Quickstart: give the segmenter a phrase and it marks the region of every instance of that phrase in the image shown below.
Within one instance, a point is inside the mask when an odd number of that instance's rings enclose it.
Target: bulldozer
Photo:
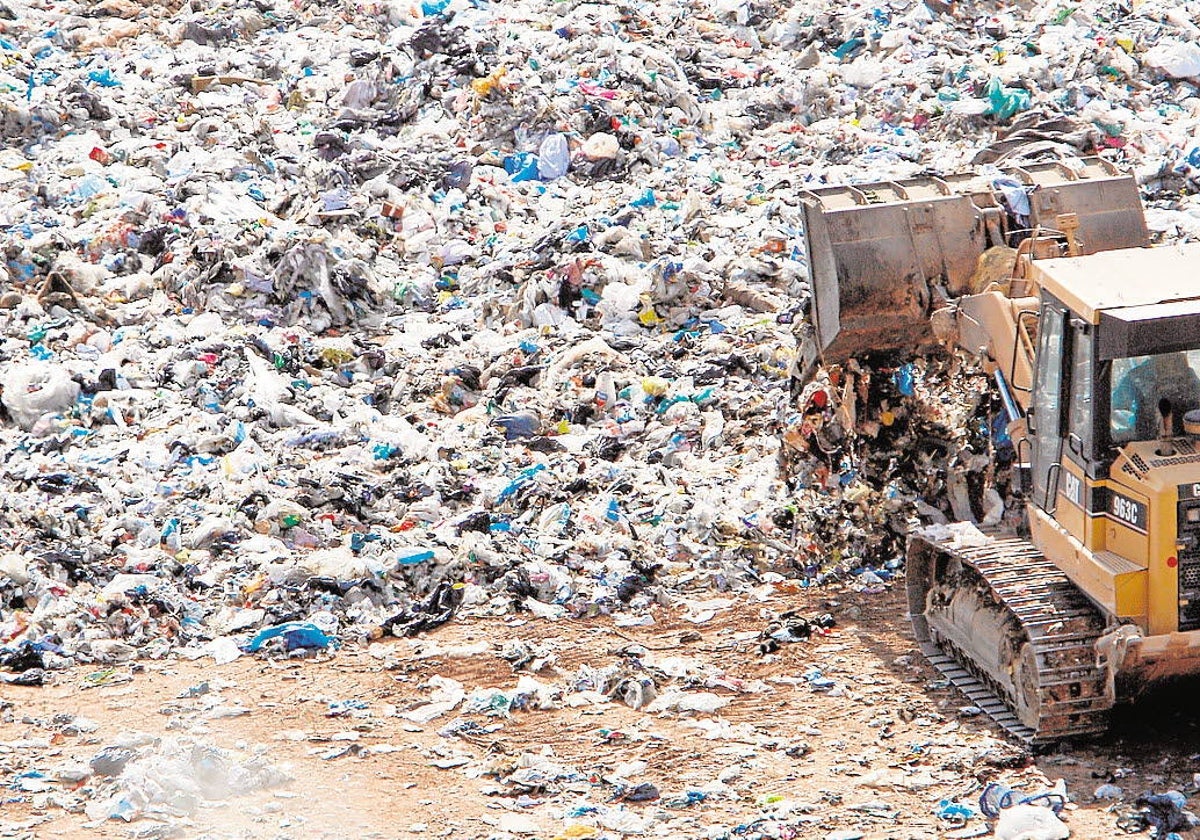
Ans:
[[[908,606],[916,642],[929,661],[1009,733],[1034,748],[1107,731],[1112,709],[1168,679],[1200,673],[1200,375],[1200,244],[1151,246],[1136,180],[1107,161],[1098,158],[1010,167],[986,173],[816,188],[801,195],[812,297],[807,359],[828,364],[878,350],[909,351],[946,344],[977,358],[995,384],[1013,445],[1023,514],[1009,531],[952,525],[917,528],[908,536],[905,574]]]

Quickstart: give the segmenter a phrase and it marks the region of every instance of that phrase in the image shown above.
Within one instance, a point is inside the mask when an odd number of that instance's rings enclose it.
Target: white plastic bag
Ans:
[[[999,840],[1064,840],[1070,836],[1070,830],[1049,807],[1019,804],[1002,810],[995,826],[994,836]]]
[[[73,380],[65,368],[49,363],[33,363],[13,367],[4,377],[2,402],[12,417],[23,430],[30,431],[44,414],[65,412],[77,401],[81,386]]]
[[[1165,40],[1148,50],[1144,57],[1144,64],[1160,71],[1171,78],[1200,78],[1200,45],[1171,40]]]

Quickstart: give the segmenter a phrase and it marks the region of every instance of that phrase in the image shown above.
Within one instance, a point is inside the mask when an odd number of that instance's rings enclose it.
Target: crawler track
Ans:
[[[1045,746],[1061,740],[1106,731],[1113,700],[1105,671],[1097,666],[1094,644],[1106,626],[1103,617],[1072,582],[1030,543],[1016,538],[993,538],[983,545],[959,547],[914,534],[909,541],[907,579],[909,607],[916,638],[924,655],[969,698],[1012,735],[1031,746]],[[990,665],[968,650],[970,640],[997,637],[1000,649]],[[979,606],[976,613],[963,620],[963,604]],[[957,614],[949,605],[951,598],[957,601]]]

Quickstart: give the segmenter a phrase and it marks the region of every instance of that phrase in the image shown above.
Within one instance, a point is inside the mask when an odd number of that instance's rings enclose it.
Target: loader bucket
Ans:
[[[818,350],[825,359],[836,361],[871,350],[912,349],[933,342],[929,319],[931,286],[938,282],[957,289],[966,285],[987,242],[978,209],[967,195],[955,195],[946,183],[932,179],[816,189],[803,196],[813,299],[813,318]]]
[[[1083,253],[1148,245],[1149,238],[1134,178],[1093,157],[1077,172],[1060,163],[1033,164],[1004,170],[1004,174],[1023,185],[1031,206],[1028,219],[1008,213],[987,176],[967,175],[820,188],[802,193],[811,285],[815,353],[828,363],[873,351],[912,351],[935,343],[930,322],[931,302],[937,293],[951,299],[969,292],[981,254],[994,244],[1016,245],[1026,226],[1054,229],[1061,214],[1075,214],[1078,220],[1077,239]]]
[[[1078,236],[1082,254],[1149,245],[1149,236],[1134,177],[1120,174],[1115,167],[1103,160],[1093,158],[1079,175],[1060,163],[1045,163],[1012,168],[1010,172],[1025,185],[1030,197],[1031,225],[1054,229],[1058,215],[1075,213],[1079,220]]]

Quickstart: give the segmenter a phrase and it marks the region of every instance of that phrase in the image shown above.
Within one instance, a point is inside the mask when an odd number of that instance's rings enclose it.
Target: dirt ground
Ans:
[[[739,602],[704,623],[691,623],[680,609],[660,608],[651,626],[618,629],[609,618],[554,622],[515,618],[458,620],[428,635],[444,652],[426,657],[406,639],[304,660],[271,661],[248,656],[222,667],[204,661],[149,661],[98,676],[95,668],[64,672],[44,688],[3,688],[0,765],[7,788],[0,792],[0,837],[175,837],[314,838],[622,836],[615,830],[586,831],[600,809],[622,806],[642,820],[642,837],[722,837],[771,830],[784,837],[929,838],[987,832],[987,821],[976,815],[963,826],[941,820],[936,812],[941,800],[976,801],[981,784],[993,779],[1032,792],[1061,777],[1074,801],[1064,814],[1076,837],[1114,837],[1117,817],[1130,806],[1092,800],[1095,787],[1113,780],[1130,800],[1142,791],[1191,790],[1200,762],[1200,740],[1186,685],[1120,714],[1108,739],[1031,757],[1009,741],[920,659],[908,634],[900,587],[872,594],[830,590],[778,593],[761,603]],[[278,788],[250,791],[161,819],[93,820],[80,809],[95,792],[95,779],[22,792],[15,781],[23,773],[82,763],[131,732],[210,743],[240,757],[258,754],[292,778]],[[514,688],[518,675],[496,650],[515,638],[551,655],[549,664],[532,676],[549,686],[567,686],[583,666],[602,667],[631,653],[703,664],[716,683],[686,687],[729,698],[718,714],[638,711],[620,702],[464,716],[486,728],[462,738],[437,734],[461,709],[419,726],[396,715],[429,699],[429,677],[452,677],[466,688]],[[786,609],[834,613],[839,625],[827,636],[791,644],[764,658],[755,638],[771,613]],[[524,754],[540,754],[579,771],[581,777],[523,789],[503,781]],[[614,802],[623,789],[610,779],[624,764],[641,761],[634,782],[653,782],[662,796],[650,802]],[[348,716],[331,717],[330,702],[362,701]],[[96,722],[95,731],[81,732],[68,721],[80,717]],[[686,805],[687,791],[709,790],[704,801]],[[719,777],[729,788],[723,793],[707,788]],[[833,685],[813,681],[813,667]],[[660,695],[671,686],[659,676]]]

